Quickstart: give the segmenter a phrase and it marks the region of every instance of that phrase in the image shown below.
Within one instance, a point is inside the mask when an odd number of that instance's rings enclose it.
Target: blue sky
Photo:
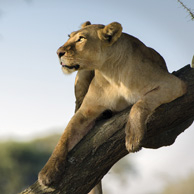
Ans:
[[[176,0],[112,0],[105,1],[101,0],[96,1],[86,0],[79,1],[51,0],[0,0],[0,139],[14,138],[20,140],[24,138],[30,139],[38,135],[44,136],[47,133],[59,132],[61,133],[72,116],[74,111],[74,82],[75,74],[69,75],[64,75],[61,70],[56,53],[56,50],[67,40],[67,36],[72,31],[78,30],[82,22],[89,20],[93,23],[107,24],[114,21],[120,22],[123,27],[123,31],[135,36],[141,40],[147,45],[158,51],[165,59],[170,71],[176,70],[191,62],[192,57],[194,53],[194,23],[190,18],[187,13]],[[188,136],[194,137],[194,126],[188,133],[182,141],[187,141]],[[191,0],[186,0],[183,2],[191,8],[194,8],[194,2]]]

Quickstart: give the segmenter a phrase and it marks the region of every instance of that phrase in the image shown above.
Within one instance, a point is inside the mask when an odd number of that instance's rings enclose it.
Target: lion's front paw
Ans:
[[[52,159],[52,156],[47,163],[40,172],[38,176],[38,180],[41,185],[48,186],[54,185],[54,184],[59,182],[64,171],[64,161],[61,161],[57,159]]]
[[[125,141],[126,149],[130,152],[136,152],[140,150],[141,148],[141,139],[138,138],[138,137],[132,136],[134,137],[126,137],[126,143]]]
[[[140,150],[142,146],[142,142],[144,135],[144,134],[146,127],[145,125],[138,125],[134,124],[131,122],[130,124],[128,123],[125,130],[126,134],[126,139],[125,143],[126,145],[126,149],[130,152],[136,152]]]
[[[52,185],[55,181],[55,175],[54,177],[52,171],[47,170],[47,171],[43,169],[43,171],[42,169],[38,176],[38,182],[42,185],[48,186]]]
[[[47,167],[46,168],[44,167],[40,172],[38,176],[38,180],[40,184],[46,186],[50,186],[56,183],[61,179],[62,173],[63,172],[58,171],[55,169]]]

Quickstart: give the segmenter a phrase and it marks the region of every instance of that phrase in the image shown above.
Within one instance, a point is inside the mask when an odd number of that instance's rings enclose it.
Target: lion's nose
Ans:
[[[65,53],[63,50],[63,52],[61,51],[57,51],[57,54],[60,59]]]

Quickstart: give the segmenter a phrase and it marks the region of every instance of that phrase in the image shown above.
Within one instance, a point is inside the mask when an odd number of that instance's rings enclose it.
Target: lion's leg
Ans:
[[[181,96],[186,92],[186,87],[184,82],[175,77],[171,77],[171,78],[168,83],[168,80],[165,85],[159,86],[145,94],[141,99],[134,104],[130,112],[128,121],[126,127],[125,132],[126,130],[126,146],[127,150],[133,152],[137,151],[141,149],[141,141],[143,140],[144,134],[146,131],[146,124],[148,117],[152,114],[154,110],[162,104],[167,103],[168,103]]]
[[[139,100],[136,104],[135,103],[131,109],[129,116],[129,118],[125,128],[126,138],[126,147],[129,152],[133,152],[137,151],[141,148],[140,146],[142,138],[143,140],[144,133],[146,129],[146,121],[147,117],[151,114],[152,111],[146,101],[142,99],[143,100]],[[158,102],[158,106],[160,105]]]
[[[89,194],[103,194],[102,189],[101,180],[90,192]]]
[[[79,109],[82,103],[84,98],[85,98],[86,94],[87,93],[92,80],[94,76],[94,71],[85,70],[81,70],[80,72],[79,70],[76,76],[75,83],[75,91],[76,103],[75,112]]]
[[[63,134],[60,139],[51,156],[48,161],[39,174],[39,182],[44,185],[50,185],[55,182],[59,181],[60,178],[64,171],[64,165],[66,160],[66,156],[69,151],[85,136],[92,127],[94,124],[97,117],[104,111],[104,107],[95,105],[87,107],[84,107],[84,110],[80,108],[72,118],[68,124]]]

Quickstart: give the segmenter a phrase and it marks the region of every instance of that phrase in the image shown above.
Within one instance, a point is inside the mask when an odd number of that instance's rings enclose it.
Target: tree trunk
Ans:
[[[74,194],[87,194],[102,178],[117,161],[129,153],[125,150],[125,133],[124,129],[131,107],[130,107],[123,111],[106,120],[98,121],[94,128],[83,139],[80,143],[76,145],[74,149],[68,154],[68,158],[65,167],[65,172],[60,183],[52,188],[48,188],[41,186],[36,182],[20,194],[24,194]],[[160,106],[149,119],[147,125],[147,131],[143,143],[143,147],[148,148],[153,148],[155,149],[163,146],[167,146],[173,144],[177,136],[192,124],[194,117],[194,70],[188,65],[176,72],[173,73],[188,84],[188,92],[183,96],[170,103]]]

